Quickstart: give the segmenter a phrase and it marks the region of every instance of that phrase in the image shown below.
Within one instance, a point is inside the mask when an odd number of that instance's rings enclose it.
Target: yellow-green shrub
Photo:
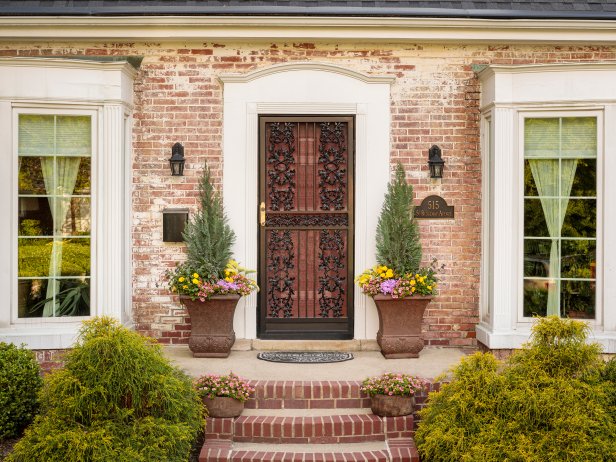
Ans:
[[[607,383],[599,345],[586,343],[587,327],[583,322],[550,317],[539,319],[533,330],[532,340],[524,349],[514,353],[508,361],[500,363],[490,354],[479,353],[464,359],[454,371],[452,381],[436,393],[432,393],[425,409],[421,411],[421,421],[416,436],[418,448],[424,462],[509,461],[546,461],[604,462],[616,460],[616,417],[610,407],[614,388]]]
[[[24,427],[32,421],[37,409],[37,394],[42,384],[42,380],[40,376],[40,368],[35,358],[34,353],[24,348],[19,348],[12,344],[0,342],[0,440],[7,438],[18,436]]]
[[[47,376],[40,395],[41,413],[9,456],[9,461],[28,461],[37,460],[70,462],[109,461],[187,461],[195,439],[204,426],[203,407],[188,376],[168,363],[155,342],[127,329],[110,318],[99,318],[84,323],[78,343],[67,356],[65,367]]]

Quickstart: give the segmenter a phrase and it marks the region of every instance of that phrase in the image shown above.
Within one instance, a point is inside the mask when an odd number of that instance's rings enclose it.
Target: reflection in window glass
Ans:
[[[593,117],[570,117],[566,118],[526,118],[524,125],[524,238],[524,299],[523,314],[527,317],[535,315],[555,315],[595,319],[597,200],[596,170],[597,166],[597,119]]]
[[[91,210],[91,157],[92,151],[91,120],[90,116],[65,116],[20,114],[19,118],[18,139],[18,318],[76,316],[86,316],[90,314]]]

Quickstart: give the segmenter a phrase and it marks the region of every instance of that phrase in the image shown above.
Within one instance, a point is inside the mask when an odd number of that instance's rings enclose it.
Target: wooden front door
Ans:
[[[262,116],[260,120],[260,206],[259,215],[260,243],[259,282],[261,289],[259,300],[259,338],[282,339],[353,339],[353,223],[354,119],[350,117],[319,116],[315,117],[286,117]]]

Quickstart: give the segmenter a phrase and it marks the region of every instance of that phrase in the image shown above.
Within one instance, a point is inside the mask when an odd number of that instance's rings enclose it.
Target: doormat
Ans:
[[[312,364],[317,363],[329,363],[347,361],[353,359],[353,353],[335,352],[280,352],[262,352],[258,353],[257,358],[266,361],[284,363],[308,363]]]

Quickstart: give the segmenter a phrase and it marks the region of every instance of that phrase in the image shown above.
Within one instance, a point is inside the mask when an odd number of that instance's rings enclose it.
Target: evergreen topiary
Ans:
[[[616,460],[616,417],[613,411],[614,386],[608,386],[609,375],[600,355],[600,346],[586,343],[588,328],[583,322],[553,317],[539,319],[533,329],[532,340],[524,349],[514,353],[505,363],[500,363],[490,354],[479,353],[464,359],[454,371],[451,383],[444,385],[439,393],[431,393],[427,406],[420,413],[422,419],[416,434],[417,445],[423,462],[468,461],[496,462],[505,461],[580,461],[604,462]]]
[[[404,169],[399,162],[396,167],[394,179],[388,185],[388,189],[377,225],[376,236],[376,257],[379,264],[392,269],[398,274],[417,273],[422,257],[422,251],[417,224],[414,220],[413,213],[413,187],[406,182]]]
[[[186,227],[183,236],[187,246],[188,254],[186,264],[192,272],[196,272],[207,279],[214,279],[223,276],[224,270],[232,256],[231,248],[235,240],[235,234],[229,225],[228,220],[224,211],[221,197],[213,187],[210,169],[206,166],[200,181],[200,208]]]
[[[110,318],[98,318],[84,323],[78,342],[67,355],[65,366],[47,376],[40,395],[41,413],[27,430],[10,455],[7,461],[20,462],[43,460],[49,462],[168,461],[187,462],[195,438],[204,429],[203,407],[190,378],[169,363],[163,356],[159,345],[153,341],[125,328]]]
[[[33,419],[37,410],[37,394],[43,384],[40,374],[40,368],[32,351],[27,350],[23,347],[19,348],[12,344],[0,342],[0,440],[18,436],[21,432]]]

